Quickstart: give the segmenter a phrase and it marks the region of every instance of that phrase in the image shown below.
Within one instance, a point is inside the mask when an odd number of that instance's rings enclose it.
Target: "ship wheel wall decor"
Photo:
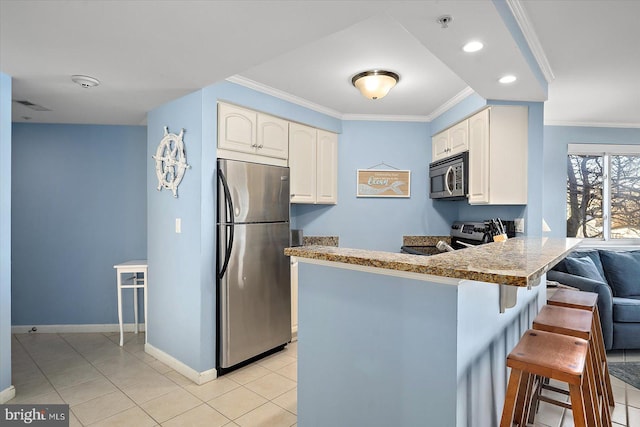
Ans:
[[[181,130],[179,135],[168,132],[168,127],[164,126],[164,136],[160,142],[156,151],[156,154],[151,157],[155,160],[155,167],[158,184],[157,190],[160,191],[164,188],[171,190],[174,197],[178,198],[177,191],[178,187],[185,173],[185,170],[191,167],[186,161],[183,139],[184,129]]]

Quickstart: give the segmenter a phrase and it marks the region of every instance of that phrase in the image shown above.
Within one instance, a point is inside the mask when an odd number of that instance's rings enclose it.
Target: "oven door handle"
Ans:
[[[452,166],[449,166],[446,173],[445,174],[444,178],[444,183],[446,191],[451,195],[453,192],[449,185],[449,177],[451,173],[455,173]],[[454,179],[453,182],[455,181]]]
[[[466,247],[471,248],[475,247],[475,245],[460,241],[456,241],[456,243],[462,245]]]

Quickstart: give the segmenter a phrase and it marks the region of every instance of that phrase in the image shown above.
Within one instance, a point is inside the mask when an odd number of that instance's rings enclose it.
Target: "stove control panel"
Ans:
[[[485,235],[488,231],[488,225],[484,222],[473,222],[455,221],[451,227],[450,236],[460,238],[479,241],[479,242],[483,241]]]

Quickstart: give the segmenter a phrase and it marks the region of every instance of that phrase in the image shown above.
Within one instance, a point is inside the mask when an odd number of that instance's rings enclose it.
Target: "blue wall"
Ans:
[[[339,235],[340,246],[397,252],[402,244],[402,235],[448,235],[451,222],[457,214],[455,203],[433,203],[428,196],[428,167],[431,157],[430,128],[429,123],[345,121],[339,140],[338,163],[338,204],[334,206],[318,205],[292,205],[293,228],[302,228],[305,235]],[[356,169],[365,169],[383,162],[395,168],[411,170],[411,198],[356,198]],[[384,165],[377,168],[392,169]]]
[[[144,259],[146,255],[146,219],[145,152],[146,128],[137,126],[116,126],[13,124],[12,251],[12,325],[82,324],[117,324],[117,297],[114,264],[130,259]],[[124,321],[134,320],[128,310]],[[130,300],[125,300],[125,307],[130,307]]]
[[[149,293],[149,343],[201,373],[215,367],[215,323],[216,319],[215,282],[215,224],[217,116],[217,100],[226,101],[335,132],[341,131],[341,121],[277,98],[228,82],[221,82],[159,107],[148,114],[147,179],[149,189],[157,185],[151,157],[162,137],[164,126],[169,126],[170,132],[178,133],[181,128],[185,129],[184,140],[188,163],[193,167],[187,171],[178,191],[179,196],[176,200],[166,191],[148,191],[148,243],[149,279],[155,290]],[[182,217],[182,235],[174,232],[175,220]]]
[[[153,110],[148,115],[147,165],[146,169],[148,214],[147,221],[148,237],[147,246],[150,290],[149,295],[149,320],[148,343],[201,372],[211,368],[213,323],[211,319],[202,318],[206,313],[202,305],[209,306],[213,295],[213,284],[203,282],[201,269],[212,268],[210,261],[204,266],[201,259],[201,246],[207,238],[202,234],[201,189],[206,186],[211,189],[211,184],[202,181],[204,159],[202,129],[202,92],[198,91]],[[166,189],[156,190],[158,183],[155,173],[155,161],[151,158],[164,135],[165,125],[171,133],[180,134],[181,128],[185,130],[183,138],[187,163],[191,166],[185,173],[176,198]],[[182,219],[181,234],[175,233],[175,218]],[[203,329],[207,331],[208,338],[202,340]]]
[[[558,126],[544,126],[544,172],[539,179],[543,182],[543,215],[551,230],[550,235],[560,237],[566,237],[566,185],[567,180],[566,163],[568,144],[588,144],[640,144],[640,129]]]
[[[12,168],[11,159],[12,144],[11,139],[11,78],[7,75],[0,73],[0,393],[11,386],[11,172]]]
[[[430,136],[434,135],[458,122],[468,116],[480,110],[487,105],[487,101],[475,92],[458,103],[434,119],[430,122],[431,130]]]

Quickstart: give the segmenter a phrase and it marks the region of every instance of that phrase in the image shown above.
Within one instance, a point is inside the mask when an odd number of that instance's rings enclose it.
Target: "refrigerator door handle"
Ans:
[[[225,245],[226,246],[224,262],[221,269],[218,273],[218,278],[222,278],[226,272],[231,255],[234,237],[234,230],[235,226],[234,221],[234,214],[233,203],[228,185],[222,169],[218,169],[218,177],[223,187],[225,200],[225,210],[229,209],[225,214],[229,213],[228,222],[224,226],[229,228],[228,239]]]

